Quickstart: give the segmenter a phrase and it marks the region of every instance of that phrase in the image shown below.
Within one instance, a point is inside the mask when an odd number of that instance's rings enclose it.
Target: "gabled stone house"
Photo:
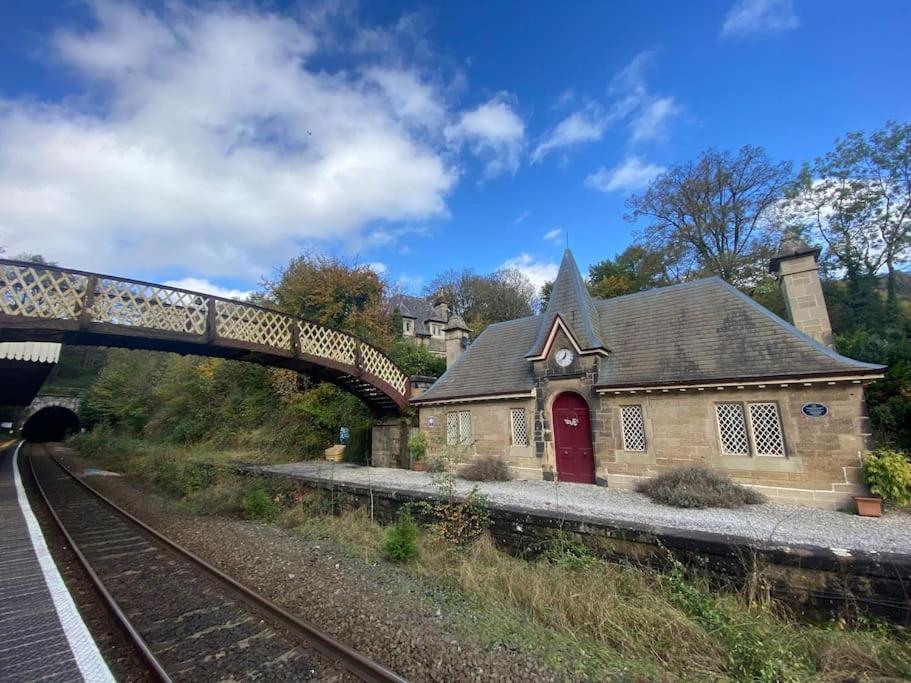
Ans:
[[[843,357],[831,349],[832,337],[817,270],[818,251],[797,243],[787,245],[770,266],[779,277],[794,325],[786,322],[717,277],[601,300],[592,300],[570,251],[566,251],[545,313],[489,326],[439,380],[411,402],[419,409],[420,429],[428,433],[431,443],[468,443],[475,453],[504,456],[517,477],[552,479],[627,488],[640,478],[682,465],[699,464],[723,470],[739,481],[753,485],[774,500],[835,508],[860,490],[860,457],[871,447],[863,386],[882,375],[885,368]]]
[[[463,319],[455,314],[451,314],[447,303],[441,299],[431,300],[426,298],[400,294],[393,297],[390,304],[393,313],[401,322],[401,333],[404,338],[427,348],[431,353],[447,359],[447,367],[459,357],[467,344],[469,329]]]

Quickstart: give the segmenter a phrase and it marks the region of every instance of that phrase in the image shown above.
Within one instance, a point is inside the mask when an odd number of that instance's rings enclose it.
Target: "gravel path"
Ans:
[[[766,504],[748,506],[738,509],[681,509],[653,503],[645,496],[636,492],[591,485],[522,480],[505,482],[481,482],[476,484],[492,506],[516,508],[533,512],[578,515],[596,522],[654,530],[668,529],[736,536],[776,545],[807,545],[843,552],[860,551],[911,555],[911,514],[892,512],[878,519],[807,507]],[[331,463],[324,461],[309,461],[261,467],[266,471],[316,480],[341,482],[394,491],[421,493],[435,493],[432,475],[405,470]],[[456,480],[459,493],[467,493],[476,483]]]
[[[552,672],[534,657],[501,645],[491,647],[459,635],[449,618],[456,619],[463,608],[387,563],[372,563],[352,556],[325,539],[308,538],[265,525],[217,516],[196,516],[155,495],[135,489],[125,477],[91,477],[91,484],[136,516],[254,590],[412,681],[544,681],[567,680],[569,676]],[[58,446],[54,450],[75,472],[91,463]]]

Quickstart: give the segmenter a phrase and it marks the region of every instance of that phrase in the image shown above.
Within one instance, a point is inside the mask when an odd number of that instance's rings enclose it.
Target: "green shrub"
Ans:
[[[640,482],[636,486],[637,491],[646,495],[654,502],[682,508],[711,508],[715,507],[732,508],[748,504],[764,503],[766,498],[754,490],[737,484],[721,472],[702,467],[687,467],[672,470]]]
[[[413,461],[421,461],[425,458],[428,446],[427,440],[424,432],[418,431],[410,436],[408,442],[408,447]]]
[[[154,455],[151,462],[151,480],[155,487],[164,493],[174,497],[178,497],[182,496],[184,492],[181,480],[181,468],[179,463],[173,455],[159,453]]]
[[[474,458],[463,466],[459,473],[462,478],[471,481],[509,481],[512,477],[509,467],[503,459],[497,456],[487,455],[482,455]]]
[[[248,491],[244,496],[241,503],[241,507],[243,512],[243,516],[247,519],[266,521],[273,521],[278,517],[279,509],[268,492],[263,487],[258,487]]]
[[[428,459],[426,465],[427,471],[433,474],[438,474],[444,472],[446,469],[446,462],[443,458],[439,457],[433,457]]]
[[[879,449],[873,453],[865,457],[863,463],[863,473],[865,482],[872,493],[879,496],[885,500],[899,506],[906,506],[911,505],[911,464],[907,455],[901,451],[886,449]]]
[[[571,539],[568,535],[562,533],[549,542],[543,556],[554,565],[575,571],[589,568],[596,564],[598,560],[586,545]]]
[[[398,562],[407,562],[417,555],[417,546],[418,526],[408,510],[402,509],[399,514],[396,524],[389,528],[386,535],[384,546],[385,555],[391,560]]]
[[[183,495],[185,495],[208,488],[214,484],[216,479],[216,469],[212,464],[194,461],[189,461],[182,464],[180,476],[180,482]]]

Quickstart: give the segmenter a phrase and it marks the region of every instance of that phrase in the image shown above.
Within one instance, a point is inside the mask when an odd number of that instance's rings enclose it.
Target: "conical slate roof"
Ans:
[[[525,357],[534,358],[542,354],[555,319],[558,315],[569,329],[582,351],[591,350],[607,350],[601,335],[601,321],[597,310],[570,250],[566,249],[564,253],[558,274],[554,282],[547,308],[541,318],[541,323],[534,343]]]

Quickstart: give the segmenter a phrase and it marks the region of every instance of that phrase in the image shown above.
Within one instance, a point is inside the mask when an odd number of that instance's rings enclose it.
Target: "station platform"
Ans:
[[[8,444],[0,453],[0,681],[114,681],[113,677],[75,605],[52,558],[37,520],[29,504],[18,469],[19,444]]]

